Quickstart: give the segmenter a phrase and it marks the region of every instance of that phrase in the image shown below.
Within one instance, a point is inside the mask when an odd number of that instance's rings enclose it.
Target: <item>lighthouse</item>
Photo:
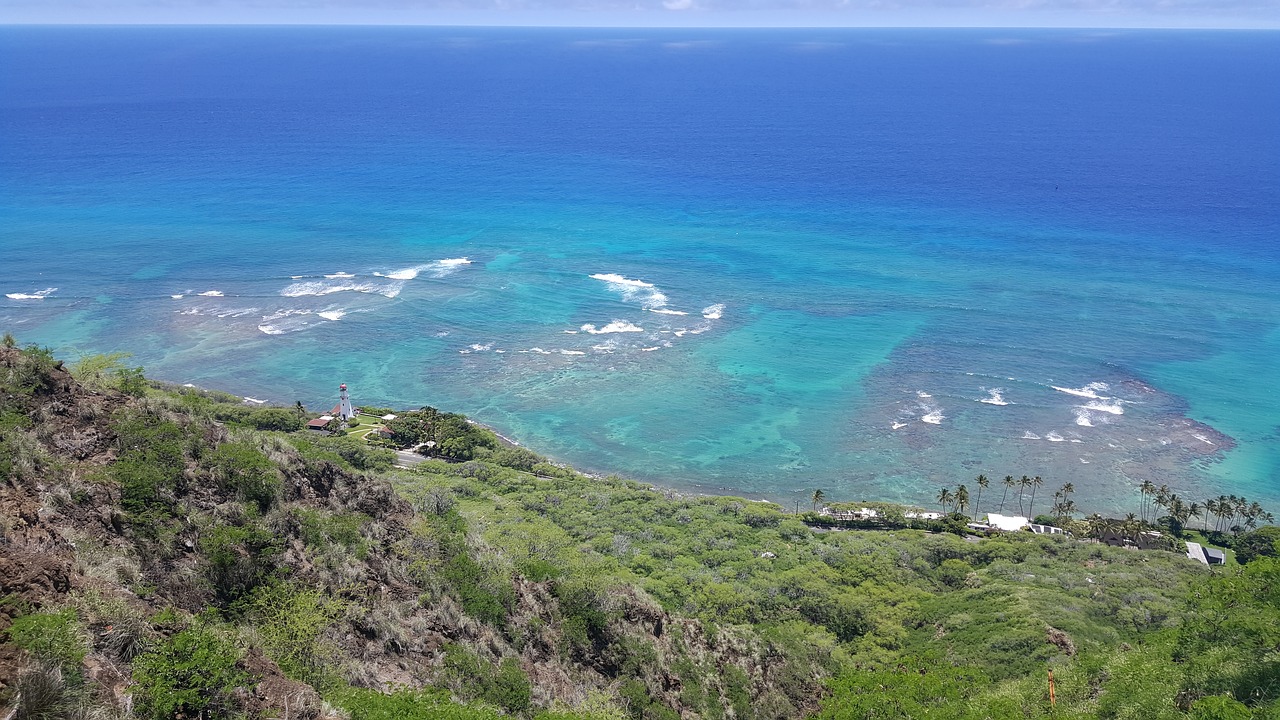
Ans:
[[[345,383],[340,385],[340,394],[339,417],[344,422],[348,421],[355,416],[350,400],[347,387]]]

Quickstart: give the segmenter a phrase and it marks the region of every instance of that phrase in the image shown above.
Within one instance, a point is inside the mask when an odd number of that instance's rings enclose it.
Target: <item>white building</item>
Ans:
[[[988,513],[986,523],[992,527],[999,530],[1009,532],[1015,532],[1020,531],[1030,525],[1029,521],[1026,517],[1018,516],[1006,516],[994,513]]]

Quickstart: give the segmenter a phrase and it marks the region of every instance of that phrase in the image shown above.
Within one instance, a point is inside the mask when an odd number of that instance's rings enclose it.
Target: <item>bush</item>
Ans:
[[[267,530],[255,524],[244,526],[218,525],[203,532],[199,545],[206,562],[205,573],[217,597],[225,603],[232,603],[271,579],[276,569],[276,557],[280,551],[277,539]]]
[[[62,670],[58,665],[37,664],[24,670],[19,674],[14,688],[18,701],[16,712],[11,716],[13,720],[57,720],[74,717],[81,704],[77,693],[69,687]]]
[[[300,430],[305,426],[305,422],[296,411],[282,408],[264,408],[251,411],[246,419],[246,423],[258,430],[267,431],[293,432]]]
[[[1235,538],[1232,544],[1238,562],[1246,564],[1260,557],[1273,557],[1280,556],[1280,527],[1274,526],[1266,526],[1255,530],[1244,533]]]
[[[232,690],[251,681],[251,677],[237,667],[242,653],[222,631],[208,624],[207,620],[200,620],[190,628],[176,634],[155,650],[135,658],[132,675],[137,685],[137,707],[140,716],[157,720],[167,720],[177,717],[228,717],[234,710]]]
[[[389,693],[383,693],[376,690],[353,688],[345,688],[329,694],[328,700],[348,712],[352,720],[507,720],[506,716],[487,708],[476,708],[452,703],[447,692],[433,690],[402,689]]]
[[[369,471],[385,471],[391,469],[395,461],[394,451],[374,447],[357,438],[348,436],[318,436],[307,440],[310,444],[320,450],[334,453],[354,469]]]
[[[15,618],[7,634],[12,642],[43,662],[65,669],[78,671],[88,650],[86,632],[75,611],[69,608],[54,612],[40,612]]]
[[[545,458],[532,451],[522,447],[502,447],[493,452],[489,458],[489,461],[502,466],[530,473],[535,466],[545,462]]]
[[[320,633],[344,611],[344,603],[319,590],[302,588],[287,582],[257,588],[238,608],[258,629],[264,651],[289,677],[315,684],[323,684],[333,650],[321,644]]]
[[[505,658],[495,667],[461,645],[451,644],[446,646],[444,668],[447,677],[471,697],[503,708],[510,712],[519,713],[529,709],[531,702],[531,683],[515,658]]]
[[[280,496],[283,485],[278,471],[273,463],[257,448],[247,442],[240,441],[222,444],[206,456],[205,462],[222,488],[227,491],[235,492],[240,500],[251,503],[262,512],[266,512]]]

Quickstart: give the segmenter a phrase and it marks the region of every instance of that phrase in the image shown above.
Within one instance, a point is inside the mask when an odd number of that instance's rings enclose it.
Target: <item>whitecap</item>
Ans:
[[[907,426],[907,423],[894,421],[892,424],[892,430],[896,430]]]
[[[930,398],[933,396],[926,392],[918,390],[916,393],[917,397],[924,399],[925,398]]]
[[[667,297],[652,284],[641,280],[627,278],[619,274],[607,273],[599,273],[589,276],[594,279],[606,282],[610,290],[619,293],[624,301],[636,301],[648,310],[664,307],[668,301]]]
[[[561,349],[559,352],[563,355],[575,356],[587,354],[583,351]]]
[[[172,294],[170,297],[175,300],[184,298],[186,296],[183,294]]]
[[[1076,419],[1075,421],[1077,425],[1085,427],[1093,427],[1092,417],[1088,409],[1082,407],[1078,407],[1073,409]]]
[[[328,274],[324,275],[325,278],[334,279],[341,279],[352,278],[356,275],[340,271],[336,273],[332,274]]]
[[[661,346],[654,346],[652,347],[648,347],[642,348],[642,351],[646,352],[650,352],[655,351],[661,349]]]
[[[395,280],[411,280],[417,278],[423,271],[432,271],[433,276],[442,277],[457,271],[462,267],[472,263],[470,259],[465,258],[450,258],[404,268],[387,273],[375,272],[375,275]]]
[[[1079,458],[1081,463],[1084,464],[1090,464],[1090,461],[1084,458]]]
[[[482,352],[490,350],[493,346],[490,344],[481,344],[477,343],[469,346],[470,350],[477,352]]]
[[[625,321],[616,319],[601,328],[597,328],[594,324],[585,324],[581,326],[581,330],[590,334],[604,334],[634,332],[644,332],[643,328],[637,326]]]
[[[1116,415],[1122,415],[1124,411],[1121,400],[1116,400],[1111,403],[1099,401],[1090,402],[1084,405],[1083,409],[1108,413]]]
[[[526,353],[533,353],[543,355],[550,355],[554,353],[543,349],[539,347],[534,347],[527,350],[521,351],[519,352]]]
[[[55,286],[30,293],[10,293],[6,294],[6,298],[17,300],[41,300],[49,296],[58,289]]]
[[[687,315],[688,313],[684,311],[673,310],[662,308],[648,308],[649,311],[655,313],[668,315],[683,316]]]
[[[1002,388],[996,388],[988,391],[989,393],[989,397],[980,400],[980,402],[993,405],[1004,406],[1010,404],[1002,398]]]
[[[380,294],[389,298],[397,297],[403,287],[403,283],[357,283],[345,282],[333,283],[317,281],[293,283],[280,291],[280,295],[287,297],[321,296],[348,291],[373,294]]]
[[[1050,431],[1045,437],[1045,439],[1051,442],[1061,442],[1066,441],[1064,437],[1056,432]]]
[[[275,335],[284,334],[286,331],[269,324],[259,324],[258,329],[264,333],[270,335]]]
[[[1030,431],[1024,431],[1024,433],[1021,437],[1021,439],[1036,440],[1040,440],[1041,438],[1040,436]]]
[[[214,313],[214,316],[221,319],[231,317],[229,318],[241,317],[259,312],[259,308],[244,308],[240,309],[235,309],[225,310],[221,312]]]
[[[197,315],[201,314],[199,310],[195,308],[190,308],[180,311],[175,311],[179,314],[184,315]]]
[[[702,312],[703,317],[707,319],[720,319],[722,316],[725,309],[725,304],[714,304],[703,309]]]
[[[1205,436],[1201,434],[1197,434],[1193,433],[1192,436],[1196,439],[1201,441],[1209,445],[1213,446],[1216,444],[1210,440]]]
[[[1050,385],[1052,389],[1075,396],[1093,399],[1109,399],[1098,394],[1099,391],[1105,391],[1109,389],[1109,384],[1101,382],[1091,382],[1080,388],[1069,388]]]
[[[945,415],[939,410],[935,410],[919,418],[924,422],[931,424],[940,425],[945,418]]]
[[[224,292],[217,290],[209,290],[204,292],[198,293],[199,296],[210,297],[224,297]]]
[[[317,313],[318,316],[327,320],[334,321],[339,320],[347,314],[347,311],[342,309],[335,310],[330,310]]]
[[[243,396],[243,400],[248,403],[259,405],[265,404],[267,402],[264,400],[258,399],[248,396]]]

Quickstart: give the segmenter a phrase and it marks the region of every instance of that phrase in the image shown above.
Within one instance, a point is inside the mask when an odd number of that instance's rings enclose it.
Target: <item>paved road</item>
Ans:
[[[397,458],[395,464],[396,466],[404,468],[411,468],[423,462],[428,458],[409,451],[401,450],[397,450],[396,453]]]

